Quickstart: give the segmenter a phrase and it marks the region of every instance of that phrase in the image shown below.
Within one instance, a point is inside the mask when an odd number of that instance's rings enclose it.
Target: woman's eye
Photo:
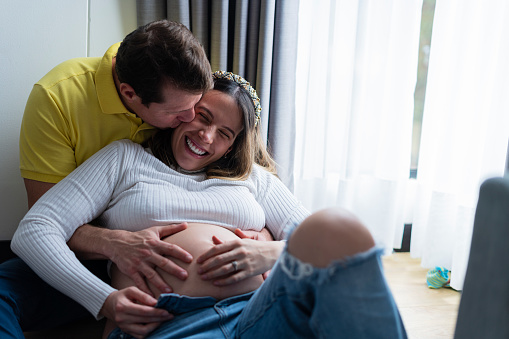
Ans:
[[[223,131],[220,131],[221,134],[228,139],[230,139],[230,135],[227,133]]]
[[[199,113],[199,114],[203,120],[208,122],[209,120],[208,116],[207,115],[203,113]]]

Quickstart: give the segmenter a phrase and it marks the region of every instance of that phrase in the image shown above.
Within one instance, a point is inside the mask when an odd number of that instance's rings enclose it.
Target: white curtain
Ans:
[[[415,257],[422,257],[423,267],[444,266],[452,270],[451,286],[457,289],[462,289],[467,264],[475,210],[480,184],[489,177],[503,176],[509,133],[509,106],[507,98],[509,91],[509,3],[505,0],[453,0],[436,2],[430,58],[417,182],[417,193],[412,231],[411,254]]]
[[[389,251],[401,244],[403,223],[412,222],[411,256],[422,258],[422,267],[444,266],[452,271],[451,286],[457,289],[462,289],[468,257],[475,210],[480,185],[486,178],[503,175],[509,136],[509,65],[509,3],[505,0],[452,0],[436,2],[422,130],[417,180],[409,180],[413,100],[417,70],[419,33],[422,0],[387,0],[302,1],[300,11],[296,93],[297,113],[297,136],[295,170],[295,193],[311,211],[330,206],[341,206],[353,211],[367,224],[377,240]]]
[[[420,22],[422,0],[377,0],[313,1],[301,1],[299,21],[296,95],[297,123],[297,139],[295,165],[295,193],[311,211],[334,205],[350,209],[369,227],[378,242],[384,245],[387,251],[400,247],[404,224],[410,168],[411,136],[413,117],[413,95],[416,83]]]

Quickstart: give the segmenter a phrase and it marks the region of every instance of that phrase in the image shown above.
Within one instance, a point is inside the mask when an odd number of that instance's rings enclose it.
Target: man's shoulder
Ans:
[[[99,67],[101,61],[101,57],[82,57],[78,58],[75,58],[64,61],[57,65],[38,81],[37,84],[47,88],[49,88],[64,81],[70,80],[75,81],[77,76],[78,77],[85,75],[95,75],[95,73]]]

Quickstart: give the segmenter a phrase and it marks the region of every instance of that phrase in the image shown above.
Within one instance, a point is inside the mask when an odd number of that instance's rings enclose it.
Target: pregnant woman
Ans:
[[[346,212],[327,210],[310,215],[275,175],[274,165],[261,141],[259,124],[261,105],[254,89],[242,77],[226,72],[216,72],[214,89],[204,95],[195,108],[196,118],[172,130],[159,131],[145,148],[126,140],[113,143],[96,154],[42,197],[23,219],[12,241],[13,250],[45,280],[83,305],[96,317],[106,316],[110,321],[105,333],[110,338],[255,337],[371,337],[404,338],[406,334],[393,299],[381,271],[380,254],[369,232],[359,221]],[[77,227],[97,218],[107,228],[117,232],[136,231],[156,225],[187,222],[187,226],[175,226],[175,233],[164,240],[188,254],[172,258],[176,268],[173,275],[160,271],[161,276],[172,288],[172,293],[163,293],[151,285],[149,294],[138,289],[128,277],[112,266],[112,286],[105,284],[85,269],[66,245]],[[246,237],[242,230],[261,231],[266,226],[277,241],[257,241]],[[271,269],[271,274],[264,282],[262,274]],[[153,313],[155,304],[161,313]]]

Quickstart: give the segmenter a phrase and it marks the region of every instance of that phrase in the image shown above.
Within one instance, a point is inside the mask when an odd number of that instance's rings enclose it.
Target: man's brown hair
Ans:
[[[168,82],[179,89],[195,93],[202,93],[208,91],[213,86],[210,64],[202,45],[194,35],[182,24],[166,20],[162,20],[149,23],[140,27],[126,36],[122,42],[117,52],[115,70],[120,82],[129,84],[141,98],[143,104],[147,106],[152,102],[161,103],[163,99],[161,90],[164,84]]]

